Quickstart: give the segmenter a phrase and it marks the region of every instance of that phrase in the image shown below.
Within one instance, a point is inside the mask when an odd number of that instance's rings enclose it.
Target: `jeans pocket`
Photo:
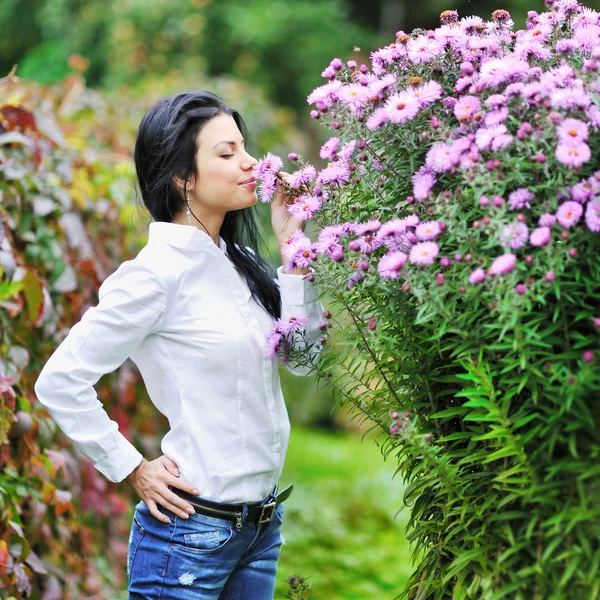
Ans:
[[[204,554],[218,551],[226,546],[235,535],[235,531],[232,523],[225,520],[218,524],[191,519],[187,520],[177,518],[177,527],[178,533],[173,540],[174,543],[182,546],[193,553],[199,553]]]
[[[127,572],[128,576],[133,563],[137,550],[145,534],[145,530],[138,519],[136,514],[134,513],[129,540],[127,559]]]

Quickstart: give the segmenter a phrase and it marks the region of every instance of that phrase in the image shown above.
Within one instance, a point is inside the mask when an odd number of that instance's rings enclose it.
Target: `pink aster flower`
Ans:
[[[518,249],[524,246],[527,242],[529,235],[528,227],[524,223],[516,222],[517,223],[510,224],[505,227],[500,235],[501,244],[512,249]]]
[[[292,316],[285,320],[285,322],[282,318],[280,325],[280,330],[283,335],[289,335],[303,328],[308,322],[308,318],[306,314],[299,313],[298,315]]]
[[[549,213],[546,213],[539,218],[539,225],[543,227],[551,227],[555,224],[556,220],[556,216]]]
[[[265,355],[269,359],[274,359],[278,354],[282,340],[283,337],[276,326],[273,331],[268,335],[266,340]]]
[[[290,258],[300,250],[311,248],[312,244],[310,239],[305,235],[301,229],[297,229],[281,246],[281,251],[286,258]]]
[[[587,205],[586,210],[585,219],[588,229],[596,233],[600,232],[600,201],[596,200],[590,200]]]
[[[476,132],[476,144],[480,150],[487,150],[492,149],[495,140],[499,138],[504,143],[508,139],[512,139],[510,135],[508,135],[508,131],[505,125],[502,124],[494,126],[481,128]]]
[[[321,210],[322,206],[321,199],[313,195],[308,194],[304,194],[299,197],[297,201],[287,206],[287,210],[300,221],[305,221],[313,218],[314,214]]]
[[[320,150],[320,157],[325,160],[333,160],[340,142],[340,139],[337,137],[332,137],[323,144]]]
[[[253,173],[256,178],[260,179],[264,178],[265,174],[270,173],[276,173],[283,168],[283,162],[281,158],[270,153],[268,153],[264,158],[259,161],[257,165],[253,169]]]
[[[381,277],[385,279],[394,279],[398,278],[400,270],[407,260],[407,255],[401,251],[392,251],[394,252],[389,252],[380,259],[378,265],[378,271]]]
[[[439,246],[434,242],[421,242],[414,245],[411,249],[409,259],[411,263],[416,264],[430,265],[434,263],[435,259],[439,253]]]
[[[543,246],[549,243],[551,239],[551,231],[549,227],[539,227],[534,230],[531,234],[530,239],[530,243],[534,246]]]
[[[359,107],[363,105],[367,100],[367,95],[368,93],[366,88],[358,83],[352,83],[342,87],[338,90],[337,95],[339,99],[343,104]]]
[[[427,221],[429,222],[424,222],[418,225],[415,230],[415,234],[419,241],[429,241],[437,238],[441,231],[439,223],[436,221]]]
[[[486,274],[483,268],[476,268],[469,276],[469,282],[472,284],[477,284],[483,282],[486,278]]]
[[[421,107],[425,107],[440,99],[443,94],[443,89],[440,84],[435,81],[428,81],[415,89],[414,94],[418,101]]]
[[[320,101],[324,103],[327,108],[331,106],[338,100],[337,96],[337,92],[343,85],[339,80],[335,80],[318,87],[307,97],[307,101],[310,106]]]
[[[569,228],[576,224],[580,219],[583,213],[583,209],[582,205],[574,201],[567,201],[560,205],[556,213],[556,217],[558,222],[562,227]]]
[[[436,179],[433,173],[426,167],[422,167],[417,173],[415,173],[411,179],[413,186],[413,194],[416,200],[426,200],[429,196],[432,189],[436,182]]]
[[[484,120],[486,127],[491,127],[496,126],[502,124],[506,120],[509,115],[509,111],[508,108],[503,106],[486,114]]]
[[[464,96],[458,100],[454,107],[454,114],[459,121],[469,121],[480,108],[481,104],[480,100],[474,96]]]
[[[270,171],[265,171],[260,182],[258,192],[260,200],[264,203],[268,203],[272,201],[274,196],[277,189],[277,182],[276,177],[274,173]]]
[[[556,127],[557,136],[561,142],[570,143],[576,145],[587,140],[589,133],[587,124],[580,120],[572,118],[566,118]]]
[[[346,167],[334,163],[322,170],[317,177],[317,184],[343,184],[349,182],[350,173]]]
[[[371,233],[376,231],[381,227],[381,222],[377,219],[372,219],[364,223],[359,223],[354,226],[354,231],[358,236],[363,235],[367,233]]]
[[[314,166],[307,164],[307,165],[291,174],[290,176],[285,178],[285,180],[292,188],[297,189],[301,187],[306,185],[314,179],[316,175],[316,171]]]
[[[409,59],[416,64],[423,64],[429,62],[434,59],[442,53],[444,46],[440,41],[425,35],[421,35],[415,39],[410,39],[407,45],[407,54]]]
[[[508,273],[514,269],[516,265],[516,255],[508,253],[500,256],[495,259],[492,264],[488,271],[488,274],[493,275],[499,275]]]
[[[377,236],[371,233],[370,233],[358,238],[360,252],[364,254],[370,254],[383,245],[383,241]]]
[[[460,161],[460,152],[455,149],[449,144],[441,142],[437,142],[428,151],[425,162],[427,167],[436,173],[445,173],[458,165]]]
[[[525,188],[519,188],[511,193],[508,200],[508,203],[511,210],[520,210],[526,208],[530,208],[530,201],[534,199],[534,194]]]
[[[581,166],[591,159],[591,151],[589,146],[584,143],[573,145],[570,143],[559,143],[556,149],[555,154],[558,161],[572,168],[577,168]]]
[[[379,129],[382,125],[390,120],[388,114],[388,112],[385,108],[381,107],[375,110],[367,119],[367,128],[372,131]]]
[[[384,107],[384,109],[389,120],[394,123],[403,123],[414,118],[419,111],[419,102],[415,96],[405,91],[391,95]]]

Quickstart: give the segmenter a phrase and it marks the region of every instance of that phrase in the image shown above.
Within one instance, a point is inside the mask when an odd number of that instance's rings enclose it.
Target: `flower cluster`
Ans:
[[[297,339],[302,336],[302,332],[304,327],[308,321],[308,317],[304,313],[284,319],[280,319],[276,321],[271,332],[267,338],[266,351],[265,351],[267,358],[272,359],[279,357],[283,364],[287,364],[297,345]]]
[[[386,213],[386,217],[324,226],[315,244],[298,232],[289,243],[289,255],[298,266],[308,266],[322,254],[338,264],[349,258],[356,270],[349,278],[350,288],[363,280],[369,268],[382,279],[411,280],[412,274],[435,265],[455,270],[466,284],[484,283],[489,275],[505,274],[516,266],[501,255],[500,267],[491,265],[500,252],[514,252],[518,265],[525,258],[519,254],[550,246],[558,252],[568,230],[582,226],[594,233],[600,232],[600,171],[593,172],[591,157],[600,144],[600,109],[596,100],[600,91],[600,13],[569,0],[557,0],[547,13],[530,12],[526,29],[513,32],[513,23],[506,11],[496,11],[491,22],[477,17],[458,18],[455,11],[445,11],[439,29],[408,35],[400,31],[395,42],[372,53],[370,66],[334,59],[322,75],[329,81],[308,95],[312,118],[326,120],[337,133],[322,146],[320,156],[329,163],[320,171],[306,163],[285,182],[291,200],[287,209],[299,219],[316,221],[362,179],[369,180],[384,201],[390,176],[399,175],[391,163],[392,147],[386,152],[382,143],[411,147],[415,167],[410,176],[411,190],[397,205],[397,215]],[[465,209],[479,209],[479,217],[470,223],[472,243],[456,249],[456,231],[447,231],[453,202],[458,202],[463,202],[473,202]],[[275,190],[275,173],[284,163],[269,154],[256,169],[261,181],[261,199],[268,201]],[[470,253],[477,263],[474,269],[451,255]],[[478,242],[485,240],[488,251],[477,252]]]

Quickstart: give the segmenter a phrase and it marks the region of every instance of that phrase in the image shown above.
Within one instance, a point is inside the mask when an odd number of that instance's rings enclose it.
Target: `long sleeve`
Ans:
[[[50,414],[64,433],[107,479],[113,482],[120,482],[138,466],[143,457],[131,443],[119,432],[117,423],[109,418],[97,396],[94,386],[102,375],[112,372],[121,365],[145,337],[157,330],[163,320],[167,304],[166,283],[151,270],[135,261],[124,262],[117,271],[107,278],[100,288],[98,305],[87,310],[46,363],[34,387],[37,398]]]
[[[319,324],[323,319],[324,308],[318,298],[319,292],[317,286],[307,280],[304,275],[288,274],[283,271],[283,265],[277,269],[277,275],[281,296],[282,318],[285,319],[303,313],[309,318],[305,328],[307,341],[311,346],[310,354],[314,357],[319,353],[322,347],[319,340],[323,333],[319,328]],[[310,373],[312,367],[298,365],[290,361],[285,367],[293,374],[299,376],[304,376]]]

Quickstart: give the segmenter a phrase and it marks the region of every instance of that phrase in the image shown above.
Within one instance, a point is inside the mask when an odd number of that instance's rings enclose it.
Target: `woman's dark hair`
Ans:
[[[138,129],[134,150],[134,157],[139,187],[144,205],[156,222],[171,222],[184,206],[185,200],[175,184],[176,177],[186,182],[197,176],[196,167],[197,141],[198,133],[206,123],[216,116],[222,114],[231,115],[243,136],[247,140],[245,124],[238,112],[228,107],[220,97],[208,91],[189,91],[168,96],[155,103],[143,117]],[[281,311],[279,289],[274,280],[272,267],[260,256],[258,245],[262,241],[256,224],[255,207],[227,212],[219,233],[227,245],[227,252],[236,269],[245,277],[253,297],[269,313],[276,319],[280,317]]]

